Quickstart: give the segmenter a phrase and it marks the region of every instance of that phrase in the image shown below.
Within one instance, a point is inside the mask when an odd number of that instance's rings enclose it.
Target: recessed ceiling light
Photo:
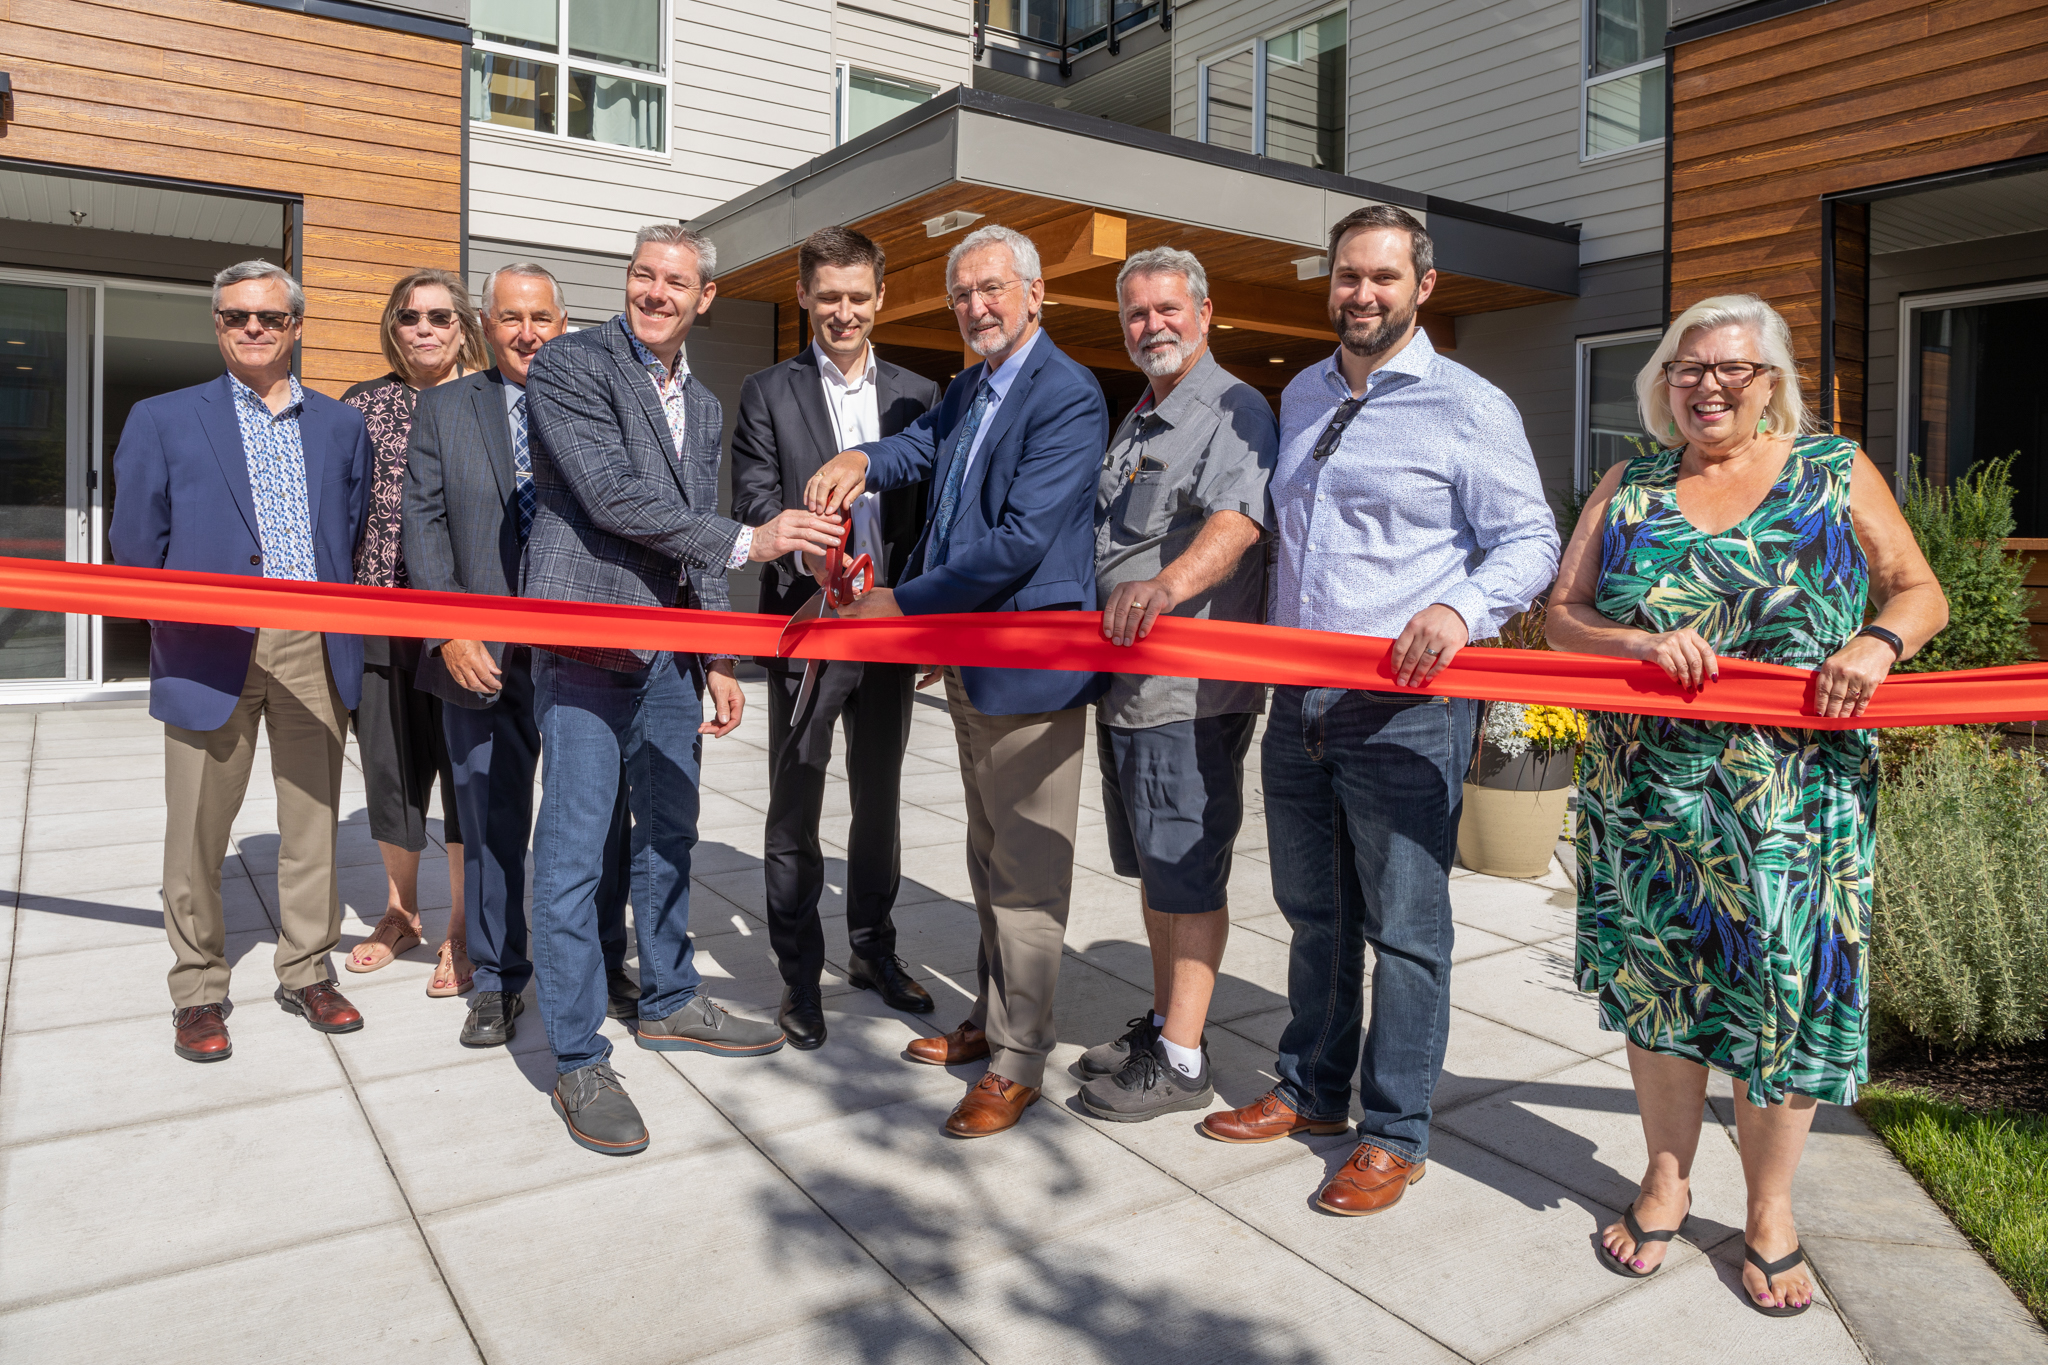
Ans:
[[[1269,363],[1278,365],[1286,363],[1284,357],[1278,356],[1269,357]]]
[[[1223,324],[1219,323],[1215,325],[1218,330],[1235,330],[1235,326],[1232,324]]]
[[[27,365],[20,365],[16,366],[16,370],[26,371],[30,370],[34,367]]]

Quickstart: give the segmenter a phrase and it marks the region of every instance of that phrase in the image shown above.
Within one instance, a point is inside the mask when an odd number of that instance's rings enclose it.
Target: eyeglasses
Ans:
[[[458,316],[454,310],[442,308],[422,311],[417,309],[407,308],[398,311],[395,315],[396,322],[403,327],[416,327],[423,317],[435,328],[440,329],[449,327],[454,324]]]
[[[1707,371],[1711,369],[1722,387],[1730,389],[1745,389],[1761,372],[1775,372],[1775,367],[1761,362],[1739,361],[1727,361],[1709,366],[1694,362],[1667,362],[1662,367],[1667,383],[1672,387],[1691,388],[1699,385]]]
[[[1318,461],[1324,460],[1336,451],[1346,428],[1361,409],[1365,401],[1363,396],[1349,398],[1336,408],[1328,424],[1319,437],[1312,451],[1312,458]]]
[[[216,310],[216,315],[223,327],[228,330],[239,330],[246,326],[251,317],[256,318],[263,330],[270,332],[282,332],[297,318],[297,314],[280,311],[256,311],[233,309]]]
[[[1008,290],[1024,282],[1014,279],[1004,282],[987,282],[969,289],[956,291],[950,296],[951,306],[957,311],[967,308],[974,297],[978,295],[986,307],[994,307]]]

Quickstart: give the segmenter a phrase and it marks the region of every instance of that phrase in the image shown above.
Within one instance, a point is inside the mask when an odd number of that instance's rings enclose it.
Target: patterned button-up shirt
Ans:
[[[1282,396],[1280,459],[1270,486],[1279,546],[1268,616],[1271,624],[1395,638],[1417,613],[1438,603],[1462,616],[1472,640],[1494,637],[1502,624],[1552,583],[1559,559],[1559,539],[1518,411],[1505,394],[1468,369],[1438,354],[1419,328],[1401,352],[1369,377],[1366,400],[1326,461],[1313,459],[1313,449],[1337,407],[1351,396],[1335,356],[1296,376]]]
[[[252,388],[230,374],[242,444],[263,550],[263,576],[314,582],[318,574],[309,509],[306,470],[300,423],[305,397],[297,377],[289,377],[290,402],[276,415]]]
[[[679,349],[675,365],[672,371],[634,334],[627,315],[621,314],[617,319],[628,340],[636,361],[647,373],[662,409],[675,457],[680,463],[687,431],[685,398],[689,371],[686,350]],[[751,532],[743,527],[728,558],[728,570],[736,570],[747,563],[751,546]]]

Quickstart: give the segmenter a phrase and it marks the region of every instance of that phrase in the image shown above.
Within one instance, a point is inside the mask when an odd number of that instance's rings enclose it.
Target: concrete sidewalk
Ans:
[[[1053,1360],[1275,1362],[1799,1359],[1809,1365],[1863,1360],[1852,1328],[1826,1301],[1795,1321],[1765,1320],[1740,1298],[1742,1176],[1731,1136],[1710,1111],[1696,1170],[1696,1213],[1663,1272],[1637,1283],[1601,1269],[1592,1238],[1632,1196],[1643,1148],[1621,1047],[1570,983],[1572,895],[1561,871],[1533,883],[1459,875],[1453,1029],[1429,1176],[1395,1212],[1365,1221],[1325,1216],[1310,1201],[1352,1149],[1352,1137],[1235,1148],[1201,1139],[1188,1116],[1109,1126],[1082,1116],[1067,1065],[1146,1007],[1150,975],[1133,884],[1111,874],[1090,751],[1053,1071],[1045,1098],[1011,1135],[966,1144],[938,1126],[971,1077],[904,1062],[907,1040],[957,1023],[972,996],[976,933],[961,849],[965,826],[950,721],[921,700],[907,770],[900,952],[940,1001],[937,1014],[913,1022],[827,971],[828,1046],[751,1061],[639,1051],[616,1024],[617,1064],[654,1137],[644,1156],[608,1159],[572,1146],[546,1100],[554,1070],[532,1007],[509,1051],[469,1052],[455,1043],[465,1002],[424,997],[448,900],[445,854],[432,849],[421,874],[429,943],[377,975],[340,977],[368,1027],[340,1038],[316,1034],[272,1004],[276,838],[267,766],[260,764],[223,873],[237,996],[232,1060],[198,1067],[172,1055],[159,902],[162,730],[139,709],[0,714],[0,887],[0,981],[0,1359],[15,1360],[542,1362]],[[766,706],[753,685],[744,728],[707,748],[693,921],[713,997],[769,1016],[780,991],[761,916]],[[1285,1009],[1288,931],[1272,900],[1253,746],[1252,801],[1233,884],[1233,932],[1210,1033],[1221,1104],[1244,1104],[1267,1088]],[[353,767],[344,796],[344,954],[381,916],[385,886]],[[842,854],[848,802],[842,780],[826,796],[828,856]],[[828,957],[844,963],[843,906],[827,902]]]

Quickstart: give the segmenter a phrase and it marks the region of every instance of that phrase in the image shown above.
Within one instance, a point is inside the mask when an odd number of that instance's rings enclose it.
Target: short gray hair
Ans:
[[[518,262],[499,267],[486,278],[481,294],[484,309],[486,313],[495,308],[494,292],[496,284],[501,277],[508,276],[546,279],[551,286],[555,310],[566,320],[567,313],[565,297],[559,281],[543,266],[530,262]]]
[[[211,301],[213,310],[218,311],[221,305],[221,292],[225,287],[242,282],[263,279],[277,279],[285,285],[291,312],[296,316],[303,316],[305,311],[305,298],[299,283],[281,267],[260,258],[237,263],[222,270],[213,277]]]
[[[712,280],[716,273],[716,246],[707,235],[678,223],[656,223],[644,226],[636,232],[633,259],[637,259],[640,249],[649,244],[675,245],[688,247],[694,252],[702,282]]]
[[[1178,274],[1184,279],[1192,302],[1198,308],[1209,297],[1206,273],[1196,255],[1168,246],[1159,246],[1130,255],[1120,270],[1116,282],[1118,301],[1121,306],[1124,283],[1133,275]]]
[[[1042,278],[1040,258],[1034,243],[1022,233],[1004,226],[992,224],[971,232],[951,249],[947,256],[946,277],[950,288],[958,262],[965,254],[987,246],[1000,245],[1007,248],[1018,276],[1027,284]]]
[[[1774,368],[1775,388],[1764,412],[1770,435],[1796,435],[1813,430],[1813,419],[1803,399],[1789,326],[1780,313],[1756,294],[1712,296],[1694,304],[1676,317],[1634,383],[1643,427],[1656,440],[1667,440],[1674,424],[1663,366],[1675,356],[1686,335],[1695,330],[1713,330],[1730,325],[1744,326],[1756,336],[1761,361]]]

